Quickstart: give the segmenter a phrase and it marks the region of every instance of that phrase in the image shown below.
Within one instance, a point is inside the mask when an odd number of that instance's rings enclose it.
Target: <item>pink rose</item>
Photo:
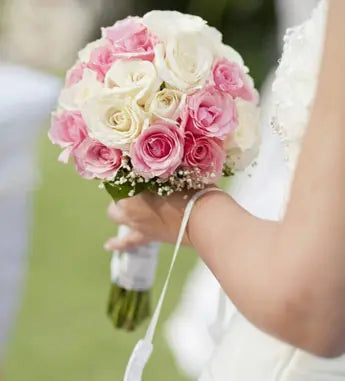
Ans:
[[[145,25],[141,23],[141,19],[138,17],[129,17],[125,19],[117,22],[113,26],[103,29],[103,36],[112,42],[116,58],[134,58],[152,61],[154,58],[154,51],[153,40]]]
[[[174,172],[181,163],[183,155],[183,149],[184,141],[182,133],[178,127],[163,120],[157,120],[139,136],[136,142],[132,145],[130,153],[134,170],[139,174],[146,178],[151,178],[157,176],[161,178],[166,178]]]
[[[106,74],[110,68],[113,62],[115,61],[114,50],[111,44],[105,44],[104,46],[100,46],[96,48],[91,52],[90,56],[90,60],[87,67],[97,73],[97,79],[103,83]]]
[[[66,88],[68,88],[81,81],[83,77],[83,74],[84,70],[87,66],[86,64],[79,62],[78,62],[67,72],[66,79]]]
[[[231,95],[235,98],[239,97],[245,100],[250,101],[256,101],[257,94],[254,88],[251,79],[243,71],[237,63],[231,62],[225,58],[221,58],[216,61],[213,67],[213,80],[216,88]]]
[[[88,135],[86,125],[84,120],[80,112],[74,111],[61,110],[53,114],[52,119],[51,127],[48,135],[52,143],[56,144],[65,149],[63,151],[59,156],[59,160],[65,163],[67,163],[70,156],[73,152]]]
[[[210,182],[214,183],[221,177],[224,163],[226,158],[226,155],[219,140],[212,138],[201,136],[194,136],[191,132],[187,132],[185,136],[184,158],[183,161],[184,165],[190,168],[199,168],[202,175],[210,177]]]
[[[238,124],[238,118],[236,105],[233,99],[230,95],[220,91],[213,87],[208,87],[188,97],[182,118],[182,125],[185,125],[186,130],[190,131],[197,135],[204,135],[210,137],[215,137],[224,140],[229,134],[235,130]]]
[[[90,138],[87,138],[82,142],[74,152],[75,165],[77,170],[82,177],[86,179],[93,179],[95,178],[105,180],[113,180],[117,172],[121,165],[122,159],[122,151],[118,149],[106,147],[106,146],[99,142]]]

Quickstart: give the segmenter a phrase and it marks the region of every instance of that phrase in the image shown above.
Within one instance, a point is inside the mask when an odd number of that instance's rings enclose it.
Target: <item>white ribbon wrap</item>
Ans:
[[[128,290],[145,291],[151,289],[154,283],[155,275],[158,259],[158,255],[160,247],[160,243],[154,242],[153,243],[123,252],[114,251],[111,262],[111,282],[117,284],[121,287]],[[127,226],[121,225],[118,232],[118,237],[123,237],[129,233],[131,229]]]
[[[124,377],[124,381],[141,381],[143,371],[153,351],[153,346],[152,342],[158,321],[169,283],[174,265],[179,251],[191,212],[196,201],[205,194],[211,191],[222,191],[217,188],[209,188],[200,191],[194,194],[189,201],[185,209],[178,236],[170,266],[162,291],[152,318],[147,330],[144,338],[137,343],[132,353],[128,363]]]

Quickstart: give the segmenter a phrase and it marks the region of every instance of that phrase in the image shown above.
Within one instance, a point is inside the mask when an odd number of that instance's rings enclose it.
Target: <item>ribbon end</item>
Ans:
[[[145,339],[140,339],[136,345],[132,353],[128,363],[123,381],[142,381],[142,374],[145,367],[152,353],[153,349],[153,344]]]

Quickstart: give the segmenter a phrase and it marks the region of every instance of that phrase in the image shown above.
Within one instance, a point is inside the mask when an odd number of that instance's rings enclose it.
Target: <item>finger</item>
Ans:
[[[126,217],[123,208],[113,202],[109,205],[108,210],[108,216],[110,220],[119,225],[124,224],[126,224]]]
[[[123,237],[115,237],[111,238],[106,242],[104,246],[105,250],[110,251],[118,250],[119,251],[124,251],[148,244],[150,241],[150,239],[141,233],[137,231],[132,231]]]

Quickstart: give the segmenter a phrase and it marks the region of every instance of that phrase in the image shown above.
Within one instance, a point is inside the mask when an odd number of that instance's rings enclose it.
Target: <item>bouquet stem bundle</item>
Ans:
[[[150,291],[144,291],[128,290],[116,284],[112,284],[111,286],[108,304],[108,315],[112,322],[115,328],[123,329],[127,331],[132,331],[143,321],[150,316],[151,310],[151,295]]]
[[[160,244],[158,243],[152,243],[124,252],[114,251],[111,263],[111,288],[109,297],[107,314],[116,328],[132,331],[150,315],[151,309],[151,289],[154,282]],[[130,232],[130,228],[123,225],[119,227],[118,236],[122,237]]]

